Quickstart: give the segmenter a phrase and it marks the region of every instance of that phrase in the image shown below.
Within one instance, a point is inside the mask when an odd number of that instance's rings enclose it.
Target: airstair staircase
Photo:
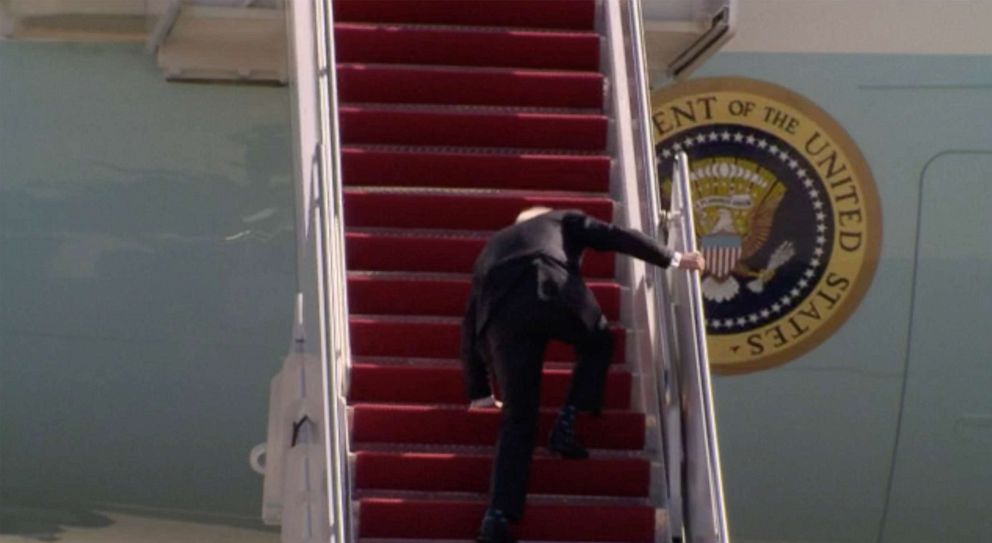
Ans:
[[[639,15],[596,0],[334,0],[333,11],[317,14],[333,24],[333,33],[323,37],[328,47],[323,99],[334,101],[317,148],[335,148],[313,163],[325,185],[312,188],[323,211],[315,213],[319,243],[334,244],[345,269],[335,270],[333,255],[318,263],[327,288],[320,333],[337,337],[321,356],[334,358],[321,377],[328,392],[322,409],[303,401],[293,420],[329,421],[323,442],[330,465],[323,490],[311,472],[296,481],[308,490],[287,492],[293,466],[287,466],[281,494],[267,486],[267,507],[285,495],[283,542],[314,541],[468,540],[474,538],[486,504],[490,468],[500,417],[498,409],[468,409],[458,360],[460,320],[466,304],[472,264],[490,233],[511,223],[519,211],[536,205],[580,209],[599,218],[642,228],[658,228],[657,190],[637,186],[637,174],[618,165],[633,144],[631,118],[646,120],[643,79],[616,81],[643,52],[625,55],[617,31],[633,35],[641,30],[624,26]],[[528,541],[598,541],[602,542],[727,541],[722,511],[709,511],[712,527],[692,532],[687,495],[693,483],[681,452],[694,431],[682,425],[680,373],[659,362],[692,345],[705,373],[705,347],[698,328],[694,339],[683,340],[671,319],[691,320],[654,302],[678,292],[663,275],[609,254],[587,253],[582,271],[610,321],[616,345],[601,417],[579,418],[577,431],[592,451],[591,459],[573,462],[554,457],[539,442],[531,475],[527,510],[514,534]],[[565,344],[550,345],[543,370],[539,440],[545,438],[567,387],[575,354]],[[641,186],[652,184],[653,168],[641,146]],[[290,512],[293,495],[310,502],[305,515]],[[268,455],[268,463],[293,452],[299,428],[297,423],[287,451]],[[707,470],[710,494],[719,494],[719,476]],[[307,530],[286,529],[287,518],[309,522]],[[708,395],[699,408],[704,420],[713,420]],[[336,174],[342,185],[335,196],[325,181]],[[271,422],[269,448],[284,428]],[[294,367],[301,379],[318,380],[313,372]],[[334,529],[326,532],[312,526],[324,522]],[[669,333],[644,331],[666,325]],[[643,322],[649,313],[657,326]]]
[[[594,0],[488,2],[483,9],[471,2],[369,2],[360,0],[335,2],[337,62],[343,165],[352,364],[350,395],[358,538],[469,539],[478,531],[500,413],[496,409],[467,411],[458,356],[460,320],[466,305],[471,267],[488,234],[511,223],[518,212],[533,205],[578,208],[612,221],[615,204],[609,197],[608,119],[604,113],[604,77],[600,70],[600,36],[594,28],[596,7]],[[605,416],[579,423],[598,453],[588,462],[568,462],[537,451],[528,510],[518,532],[520,538],[562,541],[653,541],[656,511],[648,499],[650,460],[637,452],[644,447],[644,414],[631,410],[632,376],[624,364],[624,328],[619,322],[620,286],[615,280],[612,255],[590,257],[586,272],[614,324],[617,366],[608,374]],[[549,348],[542,387],[542,436],[565,395],[573,353],[560,344]]]

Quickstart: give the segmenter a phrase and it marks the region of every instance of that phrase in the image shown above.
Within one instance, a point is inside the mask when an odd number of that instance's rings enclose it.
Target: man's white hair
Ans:
[[[523,222],[540,215],[553,211],[553,209],[548,207],[540,206],[536,206],[524,210],[519,213],[514,223],[519,223]]]

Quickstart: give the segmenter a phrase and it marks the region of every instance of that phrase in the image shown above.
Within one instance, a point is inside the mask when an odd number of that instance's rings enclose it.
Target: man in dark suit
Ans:
[[[503,415],[491,481],[491,501],[484,517],[478,539],[480,543],[513,542],[508,525],[522,516],[537,424],[543,356],[548,342],[554,338],[574,346],[577,358],[568,395],[549,437],[549,450],[571,460],[589,456],[572,429],[577,412],[599,413],[605,380],[612,353],[612,337],[598,303],[580,275],[580,262],[584,249],[621,252],[658,266],[702,270],[705,264],[700,253],[676,254],[640,233],[597,220],[579,211],[533,208],[522,212],[516,223],[494,234],[476,261],[471,293],[462,329],[462,359],[468,396],[473,407],[499,405],[492,397],[488,372],[493,371],[501,394]]]

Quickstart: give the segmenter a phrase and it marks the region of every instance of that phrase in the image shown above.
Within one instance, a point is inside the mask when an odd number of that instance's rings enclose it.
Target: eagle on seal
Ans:
[[[737,277],[753,278],[746,286],[758,294],[774,276],[777,269],[795,255],[795,249],[791,242],[784,242],[774,251],[765,268],[753,269],[747,264],[768,242],[776,212],[786,193],[785,187],[776,179],[772,179],[738,163],[724,164],[715,167],[710,164],[695,173],[695,187],[700,194],[697,205],[703,212],[697,215],[697,231],[700,235],[700,245],[708,264],[702,283],[703,295],[708,301],[725,302],[735,298],[741,289]]]

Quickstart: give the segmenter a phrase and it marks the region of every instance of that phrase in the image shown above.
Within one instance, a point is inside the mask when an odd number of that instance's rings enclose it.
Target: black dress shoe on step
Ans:
[[[476,543],[517,543],[517,540],[511,535],[506,517],[499,513],[487,512],[483,519],[479,534],[476,539]]]
[[[589,455],[587,450],[577,438],[572,429],[556,424],[550,433],[548,446],[549,450],[567,459],[586,459]]]

